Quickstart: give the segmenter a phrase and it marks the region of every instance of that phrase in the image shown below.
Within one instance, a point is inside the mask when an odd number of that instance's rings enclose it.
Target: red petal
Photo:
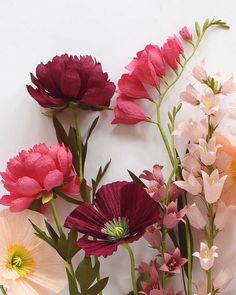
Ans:
[[[78,242],[78,246],[84,250],[87,257],[88,256],[101,256],[106,257],[112,255],[116,250],[117,252],[117,243],[115,243],[104,241],[89,240],[84,238],[81,238]]]

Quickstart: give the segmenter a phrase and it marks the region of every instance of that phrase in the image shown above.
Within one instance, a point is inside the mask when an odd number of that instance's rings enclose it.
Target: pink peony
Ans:
[[[62,144],[56,144],[48,148],[45,144],[39,144],[27,151],[22,151],[8,162],[6,171],[1,173],[3,183],[5,188],[9,193],[1,198],[0,203],[1,205],[10,206],[10,210],[15,212],[24,210],[30,207],[34,200],[48,196],[54,188],[60,187],[65,192],[72,195],[79,195],[80,187],[79,179],[75,175],[71,176],[73,168],[72,163],[72,155],[69,149]]]
[[[90,108],[105,107],[109,106],[112,95],[113,96],[115,89],[115,85],[108,78],[108,74],[103,72],[101,64],[99,63],[90,56],[69,56],[68,53],[60,56],[56,56],[45,65],[42,63],[37,66],[36,71],[36,77],[31,73],[31,81],[37,88],[28,85],[27,88],[30,95],[43,107],[65,107],[71,101],[78,103],[80,105],[85,105]]]
[[[191,41],[192,40],[192,36],[189,30],[185,25],[180,31],[179,33],[183,40],[187,41]]]

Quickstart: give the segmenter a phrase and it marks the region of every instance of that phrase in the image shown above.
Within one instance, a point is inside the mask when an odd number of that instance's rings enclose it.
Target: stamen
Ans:
[[[101,231],[109,236],[111,240],[117,240],[122,239],[128,236],[129,234],[128,220],[125,218],[123,218],[119,217],[118,219],[114,218],[114,219],[106,223],[104,227]]]

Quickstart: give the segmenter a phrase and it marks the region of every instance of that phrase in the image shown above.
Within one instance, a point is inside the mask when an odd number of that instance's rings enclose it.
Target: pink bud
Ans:
[[[186,26],[184,26],[180,31],[179,33],[183,40],[187,41],[191,41],[192,40],[192,36],[190,32]]]

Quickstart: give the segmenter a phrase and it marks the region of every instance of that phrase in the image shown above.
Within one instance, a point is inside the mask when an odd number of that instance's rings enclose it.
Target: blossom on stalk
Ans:
[[[197,229],[199,230],[199,229],[203,230],[206,226],[207,224],[206,220],[203,216],[201,212],[195,203],[190,206],[189,206],[186,214],[191,225]]]
[[[186,27],[188,26],[184,26],[179,32],[180,35],[184,41],[192,41],[192,36],[188,28]]]
[[[196,156],[196,154],[193,155],[189,153],[188,152],[182,161],[182,165],[184,170],[192,174],[196,177],[201,173],[201,170],[202,166],[199,160],[198,156]]]
[[[78,246],[84,250],[87,256],[91,255],[107,257],[117,250],[118,245],[131,243],[142,237],[147,227],[155,223],[158,223],[160,219],[160,209],[155,201],[151,198],[143,187],[135,182],[116,182],[105,185],[100,188],[97,193],[94,205],[88,204],[83,204],[77,207],[66,219],[65,226],[69,228],[75,227],[80,232],[94,239],[90,239],[86,237],[79,239]]]
[[[156,225],[152,225],[148,227],[147,227],[145,232],[144,235],[145,240],[149,243],[152,248],[158,249],[161,245],[162,238],[162,234],[159,227],[154,226]]]
[[[184,219],[183,219],[187,211],[187,207],[185,207],[179,211],[177,209],[176,203],[172,201],[172,203],[171,201],[167,207],[166,212],[163,219],[163,224],[165,228],[171,229],[173,228],[181,221],[185,222]]]
[[[181,268],[187,261],[187,259],[181,257],[180,251],[177,247],[173,253],[174,254],[164,253],[164,258],[165,262],[160,268],[160,270],[173,274],[179,274],[181,270]]]
[[[232,75],[228,80],[222,83],[221,82],[221,87],[220,92],[225,95],[228,95],[236,92],[236,82],[235,84],[234,79]]]
[[[218,94],[208,93],[204,95],[200,98],[200,106],[199,106],[202,111],[207,115],[211,115],[219,111],[219,104],[221,96]]]
[[[216,169],[209,175],[204,171],[202,171],[203,186],[204,194],[205,198],[208,203],[214,203],[218,201],[221,195],[225,181],[227,177],[227,175],[225,175],[220,178],[219,173],[220,172]]]
[[[34,201],[39,198],[46,199],[51,194],[53,189],[59,188],[66,193],[73,195],[78,196],[80,192],[80,183],[78,177],[73,175],[72,155],[69,149],[62,144],[56,144],[48,147],[44,144],[35,145],[35,146],[27,151],[22,151],[8,162],[6,171],[1,173],[3,185],[10,195],[1,196],[0,203],[5,206],[9,206],[11,211],[21,211],[29,208]]]
[[[44,216],[36,212],[29,210],[19,213],[10,213],[8,210],[0,211],[0,229],[1,233],[0,240],[1,253],[0,264],[0,284],[6,287],[8,295],[19,295],[32,294],[37,295],[58,293],[63,290],[67,282],[64,262],[58,254],[50,246],[35,235],[34,230],[29,221],[29,219],[42,230],[47,230],[44,221]]]
[[[184,181],[176,181],[174,182],[176,185],[184,190],[185,190],[193,195],[197,195],[201,193],[202,191],[202,187],[201,183],[200,183],[198,178],[196,178],[193,174],[188,172],[184,170],[183,171],[182,173]]]
[[[203,60],[200,65],[195,66],[192,71],[192,74],[195,79],[202,83],[205,83],[203,82],[207,81],[208,76],[205,68],[205,60]]]
[[[230,206],[226,206],[225,203],[220,200],[219,202],[218,200],[216,211],[215,213],[214,224],[217,230],[223,230],[226,226],[229,220],[232,216],[232,215],[235,211],[235,209],[236,207],[231,205]]]
[[[178,126],[178,127],[173,133],[174,135],[178,135],[183,137],[190,141],[190,142],[195,143],[199,141],[199,138],[205,138],[205,137],[207,133],[207,128],[204,123],[204,121],[198,122],[191,119],[189,119],[189,120],[185,122],[181,122]]]
[[[139,105],[134,102],[123,95],[118,97],[117,101],[117,105],[115,107],[114,111],[115,117],[112,122],[112,124],[124,124],[131,125],[136,124],[143,121],[150,121],[150,117],[144,113]]]
[[[201,242],[200,245],[200,252],[197,252],[193,253],[193,256],[199,258],[200,262],[201,268],[207,271],[207,270],[211,269],[214,264],[214,260],[218,257],[218,253],[215,251],[219,248],[216,246],[212,246],[210,249],[206,243]]]
[[[222,146],[216,143],[216,137],[212,137],[208,142],[204,139],[199,139],[199,144],[198,146],[200,159],[203,164],[207,166],[213,165],[215,163],[216,159],[217,150]]]
[[[109,107],[111,98],[113,96],[115,89],[115,84],[108,79],[108,74],[103,72],[101,64],[90,56],[81,56],[79,57],[65,54],[60,56],[55,56],[52,60],[45,64],[42,63],[37,66],[36,71],[36,77],[31,73],[31,80],[35,87],[27,86],[29,94],[43,107],[56,108],[64,108],[71,102],[75,102],[79,105],[85,105],[90,108],[94,109],[104,107]]]
[[[191,84],[188,84],[186,88],[186,90],[187,91],[181,92],[180,97],[181,101],[183,101],[192,105],[198,105],[200,104],[199,97],[199,93],[195,87]]]
[[[162,47],[162,53],[165,61],[173,70],[177,70],[179,65],[180,60],[180,56],[183,52],[183,48],[182,45],[179,40],[176,36],[172,36],[174,37],[169,37]]]

